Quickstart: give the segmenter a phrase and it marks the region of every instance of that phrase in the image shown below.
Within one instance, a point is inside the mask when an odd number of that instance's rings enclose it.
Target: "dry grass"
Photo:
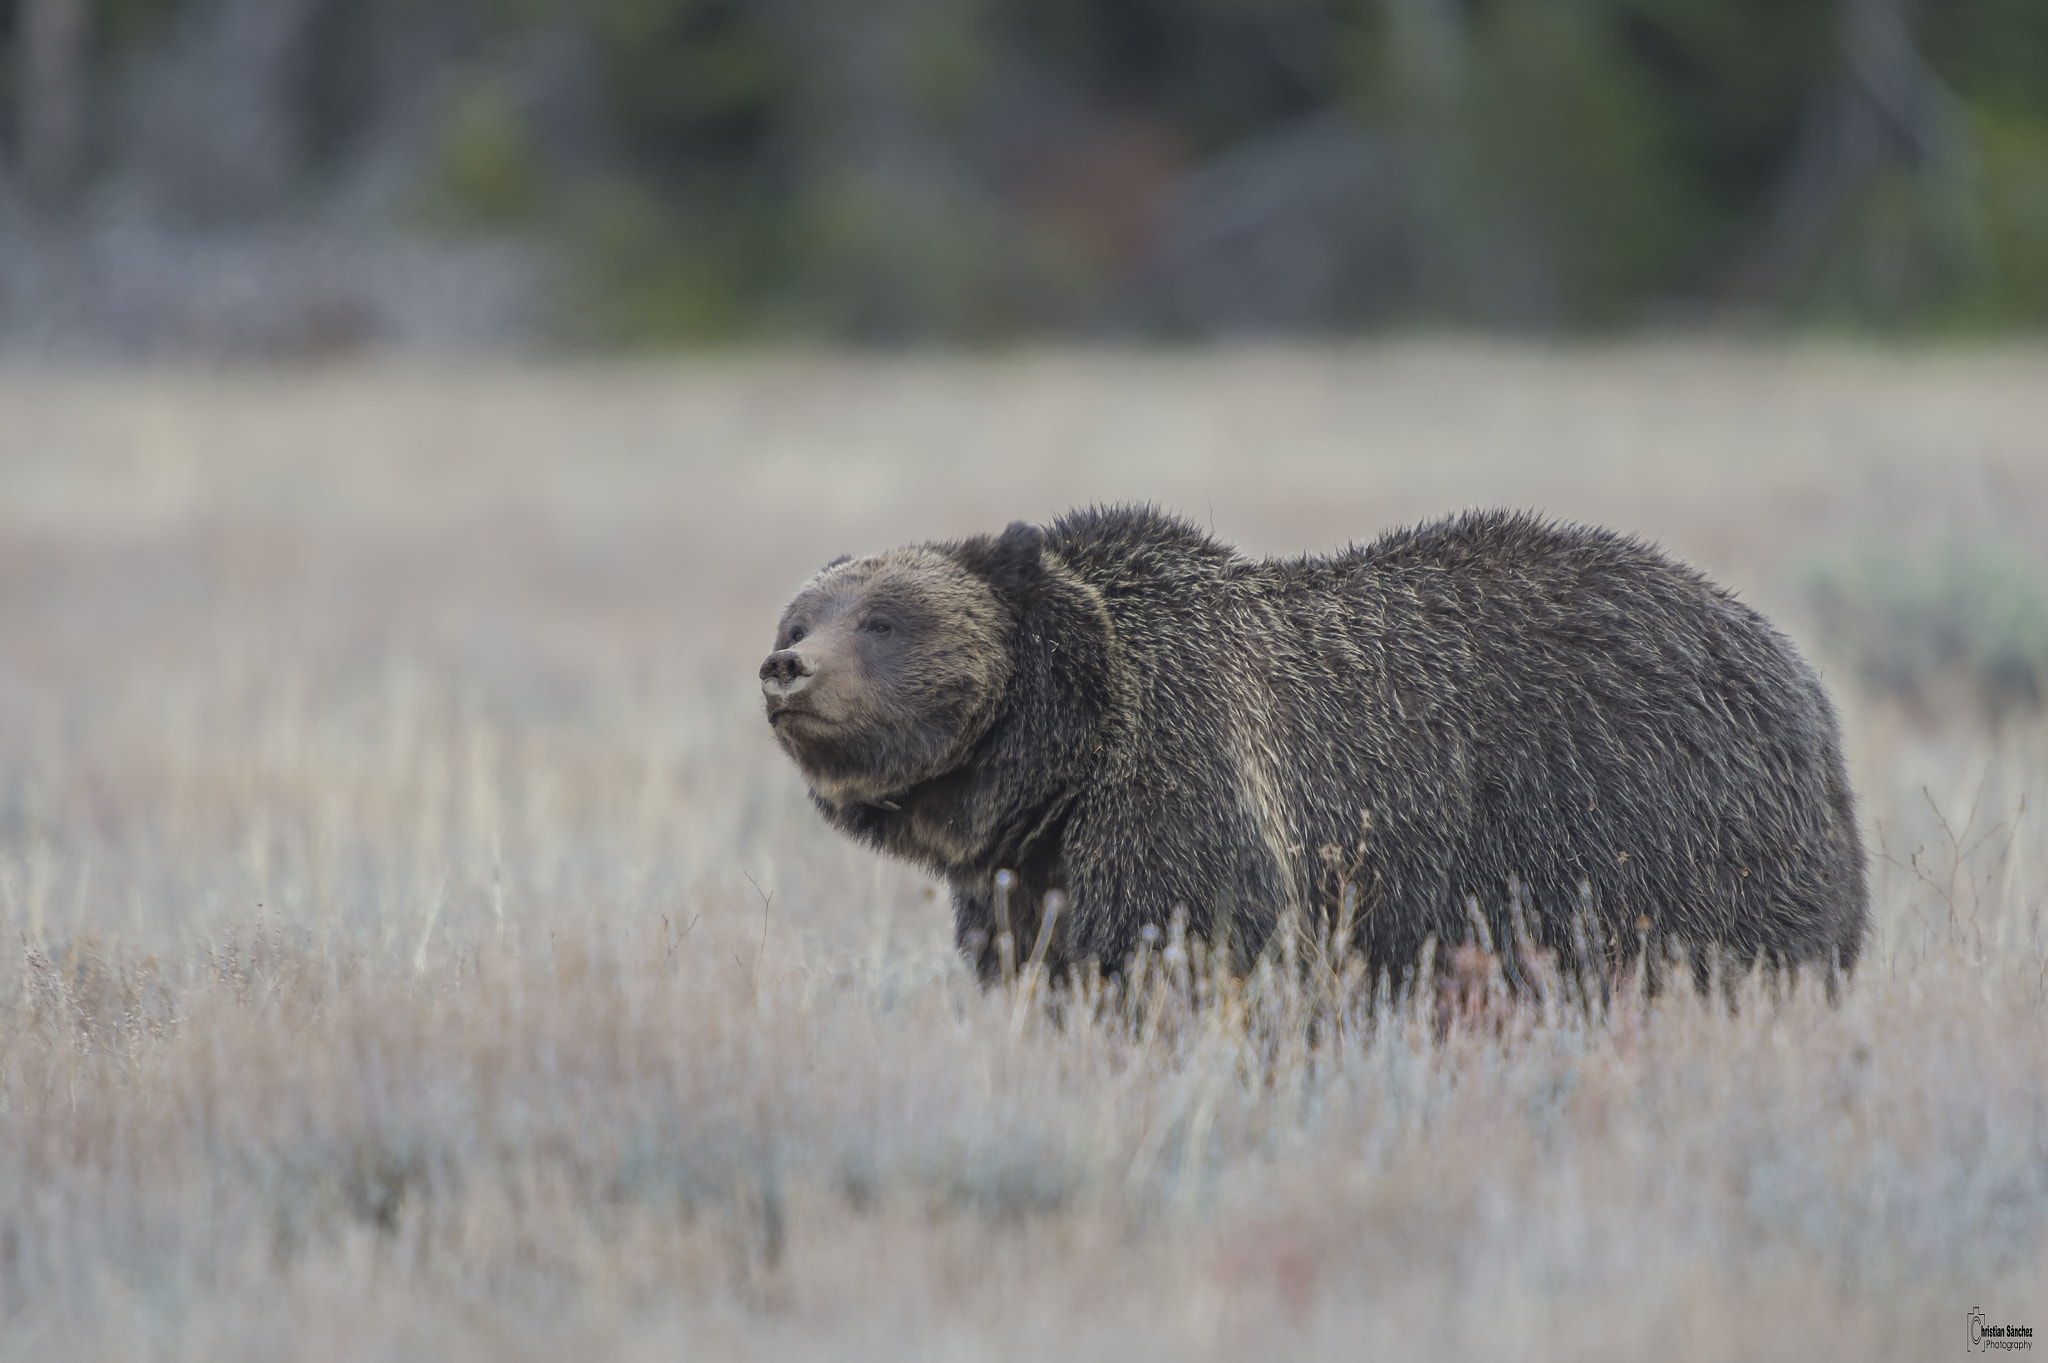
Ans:
[[[1405,350],[1159,359],[1101,356],[877,363],[792,359],[632,370],[0,375],[0,1069],[0,1357],[289,1357],[1939,1357],[1962,1352],[1967,1311],[2048,1330],[2048,851],[2036,818],[2048,761],[2043,725],[1924,727],[1847,688],[1842,695],[1875,863],[1876,931],[1844,1002],[1748,995],[1733,1016],[1684,995],[1594,1021],[1559,1007],[1434,1036],[1421,1011],[1357,998],[1344,1024],[1313,1027],[1284,980],[1063,1027],[965,981],[929,888],[827,833],[757,718],[752,668],[789,586],[836,552],[995,526],[1096,497],[1155,497],[1256,550],[1316,548],[1468,503],[1518,503],[1653,534],[1803,630],[1796,585],[1812,559],[1869,538],[1988,532],[2039,539],[2048,521],[2048,388],[2040,355]]]

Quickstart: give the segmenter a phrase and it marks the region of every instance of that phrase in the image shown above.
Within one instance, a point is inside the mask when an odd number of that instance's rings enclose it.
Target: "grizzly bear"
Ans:
[[[1174,918],[1244,969],[1282,923],[1345,923],[1374,971],[1406,977],[1428,942],[1527,941],[1578,971],[1618,971],[1650,944],[1733,965],[1854,967],[1867,914],[1864,863],[1835,714],[1816,674],[1759,612],[1635,538],[1506,512],[1467,513],[1326,556],[1251,559],[1175,517],[1142,506],[1077,510],[1050,525],[833,561],[797,590],[760,672],[769,721],[827,819],[846,833],[948,880],[959,946],[985,980],[999,974],[998,942],[1058,975],[1091,959],[1113,974],[1130,959],[1146,929]],[[1040,909],[1057,890],[1049,932]]]

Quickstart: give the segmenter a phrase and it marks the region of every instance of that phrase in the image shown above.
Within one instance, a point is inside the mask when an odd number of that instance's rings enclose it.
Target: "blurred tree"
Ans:
[[[1975,108],[2005,118],[2048,119],[2048,5],[2036,0],[1944,0],[1928,5],[1917,26],[1924,35],[1923,48],[1935,70]]]
[[[1977,326],[2048,326],[2048,5],[2037,0],[1950,0],[1930,6],[1922,22],[1929,63],[1963,103],[1964,124],[1961,130],[1970,202],[1958,282],[1944,308],[1948,321]]]
[[[1817,73],[1828,69],[1825,9],[1765,0],[1496,0],[1468,6],[1456,0],[1387,0],[1390,72],[1381,80],[1398,120],[1417,131],[1434,187],[1424,196],[1440,309],[1469,320],[1545,326],[1631,321],[1694,299],[1717,261],[1768,191]]]
[[[1911,166],[1951,183],[1961,150],[1953,100],[1920,55],[1910,28],[1909,0],[1839,0],[1833,68],[1810,97],[1799,136],[1753,242],[1735,260],[1729,287],[1739,301],[1778,300],[1811,276],[1855,195],[1889,165]]]
[[[585,332],[631,340],[691,339],[746,331],[769,307],[775,281],[791,264],[785,242],[799,187],[793,168],[803,113],[802,67],[791,33],[769,6],[747,0],[598,0],[561,11],[591,42],[603,122],[615,147],[616,165],[599,183],[588,186],[570,222],[590,264],[585,276],[592,294]]]
[[[437,187],[452,225],[478,227],[514,227],[530,219],[541,205],[543,189],[535,151],[520,109],[502,79],[486,77],[468,80],[451,99],[443,119],[436,159]]]
[[[1368,11],[1353,0],[1008,0],[1002,12],[1003,30],[1088,102],[1106,109],[1143,114],[1173,127],[1195,157],[1221,153],[1279,124],[1316,114],[1350,96],[1353,72],[1347,40]]]
[[[2039,325],[2048,320],[2048,4],[2040,0],[844,0],[828,8],[771,0],[0,0],[0,259],[38,211],[72,203],[90,224],[119,215],[126,233],[270,233],[322,222],[344,236],[421,226],[525,244],[569,267],[565,336],[596,342],[802,334],[885,341],[1045,332],[1112,334],[1341,331],[1410,321],[1552,329],[1733,317],[1891,327]]]
[[[33,203],[48,212],[68,204],[81,170],[87,115],[87,55],[90,32],[89,0],[22,0],[18,26],[18,131],[23,181]]]

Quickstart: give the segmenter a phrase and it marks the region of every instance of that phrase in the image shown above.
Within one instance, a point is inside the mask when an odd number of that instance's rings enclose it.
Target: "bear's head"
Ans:
[[[759,671],[769,723],[815,793],[833,805],[880,801],[956,768],[993,722],[1011,679],[1020,603],[1040,569],[1041,530],[1018,522],[999,537],[979,537],[962,543],[915,546],[865,558],[840,558],[801,586],[781,617],[772,651]]]

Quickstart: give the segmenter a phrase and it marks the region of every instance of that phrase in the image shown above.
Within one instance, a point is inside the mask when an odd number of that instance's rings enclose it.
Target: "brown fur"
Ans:
[[[1749,962],[1854,964],[1866,900],[1862,856],[1832,708],[1811,669],[1761,617],[1691,571],[1622,536],[1502,514],[1472,515],[1386,536],[1367,548],[1325,558],[1251,561],[1182,522],[1144,509],[1108,509],[953,544],[924,545],[830,566],[798,590],[761,672],[772,724],[828,817],[846,832],[949,878],[961,946],[988,976],[1002,919],[1035,925],[1044,895],[1059,890],[1070,906],[1047,948],[1053,970],[1094,957],[1114,971],[1144,928],[1184,912],[1192,931],[1248,959],[1284,917],[1335,919],[1351,894],[1357,944],[1379,968],[1404,971],[1428,939],[1463,941],[1478,920],[1503,945],[1520,932],[1567,963],[1619,965],[1649,942]]]

